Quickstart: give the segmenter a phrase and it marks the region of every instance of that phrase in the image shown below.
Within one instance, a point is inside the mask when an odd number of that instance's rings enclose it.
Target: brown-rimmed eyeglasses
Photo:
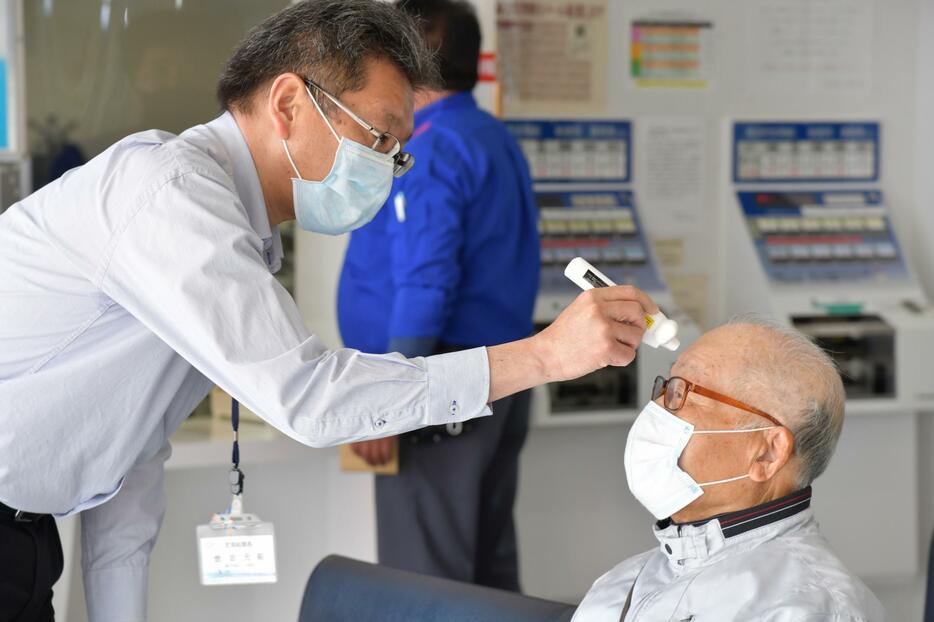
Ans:
[[[681,377],[675,376],[667,379],[662,376],[657,376],[654,382],[652,393],[653,401],[663,397],[662,406],[670,412],[674,413],[683,407],[689,393],[693,392],[708,398],[765,418],[777,426],[784,427],[777,419],[761,410],[745,403],[691,382]]]

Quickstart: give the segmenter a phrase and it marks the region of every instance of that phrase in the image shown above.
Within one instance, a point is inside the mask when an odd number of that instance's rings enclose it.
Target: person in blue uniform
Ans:
[[[352,233],[342,272],[338,298],[340,330],[346,346],[374,353],[397,352],[413,357],[510,341],[530,335],[539,275],[537,214],[528,167],[519,146],[501,122],[479,108],[471,92],[476,83],[481,34],[472,6],[459,0],[401,0],[396,6],[419,19],[429,45],[436,49],[444,89],[417,92],[414,134],[407,147],[420,165],[395,182],[386,205],[371,223]],[[477,423],[437,426],[399,437],[400,469],[398,476],[377,476],[376,488],[379,562],[411,571],[519,591],[516,537],[512,513],[517,488],[519,456],[528,429],[529,395],[526,391],[493,403],[494,416]],[[394,438],[356,443],[353,450],[372,465],[390,460]]]

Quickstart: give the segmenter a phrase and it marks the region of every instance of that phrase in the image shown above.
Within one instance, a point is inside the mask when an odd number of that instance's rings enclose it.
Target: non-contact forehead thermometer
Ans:
[[[660,346],[672,351],[677,350],[680,346],[680,342],[677,338],[678,326],[677,322],[668,318],[660,310],[653,315],[645,314],[646,331],[643,335],[642,342],[656,349]],[[569,262],[563,274],[582,289],[587,290],[597,287],[608,287],[617,285],[583,258],[578,257]]]

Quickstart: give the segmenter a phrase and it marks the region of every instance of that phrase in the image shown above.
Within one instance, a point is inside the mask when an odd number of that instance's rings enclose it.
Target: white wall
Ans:
[[[912,131],[915,142],[916,166],[916,184],[915,188],[917,228],[916,242],[914,250],[917,268],[930,292],[934,291],[934,247],[928,242],[934,229],[934,148],[934,73],[930,64],[934,58],[934,0],[921,0],[917,24],[917,56],[919,60],[914,75],[917,87],[916,106]]]
[[[917,26],[917,64],[915,74],[917,92],[914,120],[916,189],[915,193],[916,243],[914,248],[916,264],[929,293],[934,292],[931,286],[934,281],[934,247],[929,243],[934,237],[934,166],[934,73],[930,64],[934,58],[934,0],[921,0]],[[924,547],[931,541],[934,530],[934,451],[934,413],[928,413],[919,420],[918,444],[919,448],[918,472],[920,542]],[[893,620],[921,619],[925,598],[927,549],[922,549],[922,570],[914,580],[895,585],[873,587],[890,605],[889,614]],[[905,615],[896,615],[895,611],[898,606],[906,606]]]

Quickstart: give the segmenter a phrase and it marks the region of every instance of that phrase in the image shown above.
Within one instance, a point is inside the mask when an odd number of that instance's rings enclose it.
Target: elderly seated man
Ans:
[[[885,619],[881,604],[861,581],[849,573],[824,540],[810,506],[812,481],[824,471],[831,457],[843,425],[845,395],[842,382],[830,357],[799,332],[753,318],[742,319],[708,332],[678,358],[669,377],[656,379],[652,400],[631,427],[625,450],[625,468],[630,491],[658,520],[653,530],[661,546],[625,561],[597,580],[582,602],[572,620],[617,622],[680,621],[873,621]]]

